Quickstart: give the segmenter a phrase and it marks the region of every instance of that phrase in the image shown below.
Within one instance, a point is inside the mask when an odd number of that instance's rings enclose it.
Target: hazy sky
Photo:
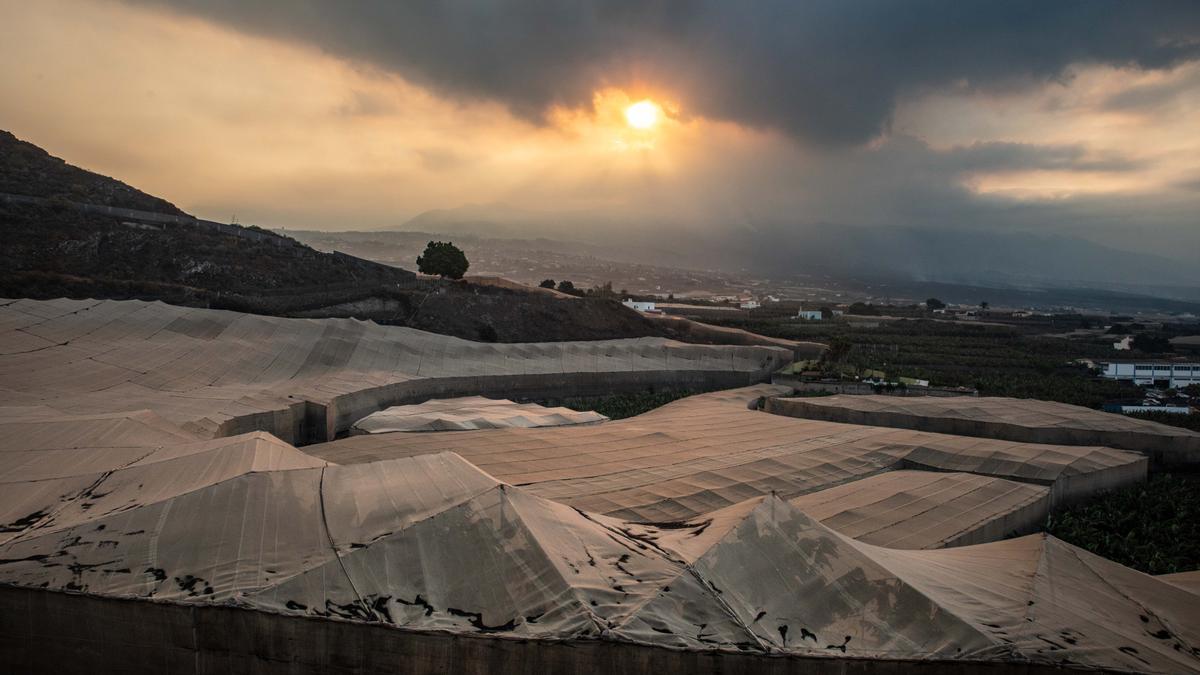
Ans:
[[[830,224],[915,226],[1073,234],[1132,249],[1194,259],[1200,240],[1200,2],[1009,1],[619,2],[434,2],[271,0],[0,0],[0,126],[74,163],[121,179],[202,216],[272,226],[360,229],[400,224],[425,210],[475,204],[588,215],[563,221],[564,237],[591,218],[634,228],[671,227],[707,232]],[[623,113],[628,104],[651,99],[662,114],[650,129],[633,129]]]

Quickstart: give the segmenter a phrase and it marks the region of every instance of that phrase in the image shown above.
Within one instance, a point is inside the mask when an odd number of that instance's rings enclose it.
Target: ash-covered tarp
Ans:
[[[177,485],[171,493],[24,529],[0,548],[0,581],[26,586],[186,603],[227,603],[270,612],[383,623],[411,629],[559,640],[589,638],[682,648],[897,659],[1026,662],[1152,672],[1200,671],[1200,610],[1192,597],[1167,584],[1042,535],[937,551],[899,551],[872,546],[833,532],[781,498],[757,497],[690,521],[639,524],[580,511],[499,483],[452,453],[349,466],[313,466],[247,471],[210,484]]]
[[[147,410],[205,437],[255,430],[268,430],[285,440],[293,440],[307,401],[327,408],[325,438],[386,405],[416,383],[436,389],[438,381],[456,381],[467,387],[476,378],[499,378],[513,386],[523,378],[543,378],[569,389],[571,384],[656,372],[664,380],[672,373],[744,374],[743,382],[757,381],[792,359],[792,351],[780,347],[692,345],[659,338],[574,342],[496,344],[473,342],[412,329],[350,319],[291,319],[168,305],[158,302],[62,299],[49,301],[0,300],[0,407],[47,408],[62,414],[81,415]]]
[[[838,395],[813,398],[776,398],[768,401],[764,409],[779,415],[864,425],[882,426],[1013,441],[1067,445],[1099,445],[1136,451],[1151,456],[1155,465],[1167,467],[1200,467],[1200,433],[1143,419],[1050,401],[1001,397],[905,397],[874,395]]]
[[[799,419],[754,410],[750,405],[761,397],[790,392],[790,388],[762,385],[689,397],[635,417],[593,425],[531,429],[499,429],[467,432],[361,435],[306,447],[306,452],[340,464],[453,451],[496,478],[523,487],[534,494],[589,511],[632,520],[668,521],[686,519],[772,492],[787,500],[898,469],[969,473],[1049,488],[1051,505],[1084,498],[1099,491],[1136,483],[1146,477],[1148,461],[1141,454],[1104,447],[1047,445]]]

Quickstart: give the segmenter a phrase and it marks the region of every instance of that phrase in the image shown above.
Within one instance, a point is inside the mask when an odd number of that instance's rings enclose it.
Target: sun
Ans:
[[[632,127],[636,129],[645,130],[655,126],[659,121],[661,110],[658,105],[649,100],[643,100],[632,104],[625,108],[624,113],[627,123]]]

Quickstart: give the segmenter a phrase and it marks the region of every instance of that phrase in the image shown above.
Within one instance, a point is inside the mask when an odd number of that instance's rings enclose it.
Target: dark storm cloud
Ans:
[[[1145,163],[1111,153],[1090,154],[1083,145],[1075,144],[1041,145],[1010,142],[977,142],[969,145],[956,147],[939,153],[931,153],[930,158],[936,166],[951,174],[959,173],[1040,170],[1089,171],[1098,172],[1126,172],[1143,168]]]
[[[1189,77],[1177,78],[1171,81],[1136,86],[1114,94],[1103,102],[1104,109],[1125,112],[1154,113],[1170,106],[1184,104],[1182,100],[1191,92],[1200,89],[1200,72],[1192,72]]]
[[[863,142],[887,128],[897,100],[904,92],[949,85],[974,88],[1012,87],[1064,77],[1071,63],[1099,63],[1157,69],[1200,57],[1200,2],[1073,0],[1017,0],[974,2],[963,0],[914,0],[710,2],[659,1],[433,2],[290,0],[133,0],[223,22],[240,29],[304,43],[392,71],[453,96],[500,100],[525,117],[537,119],[553,104],[584,105],[598,87],[642,84],[680,96],[688,111],[752,126],[775,128],[813,142],[835,144]]]

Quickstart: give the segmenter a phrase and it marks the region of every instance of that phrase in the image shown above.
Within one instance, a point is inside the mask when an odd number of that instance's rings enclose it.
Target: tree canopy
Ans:
[[[450,242],[430,241],[422,255],[416,260],[420,273],[436,275],[453,279],[461,279],[469,267],[469,263],[463,251]]]
[[[848,313],[854,315],[875,316],[879,315],[879,311],[871,305],[860,302],[852,303],[847,310]]]

